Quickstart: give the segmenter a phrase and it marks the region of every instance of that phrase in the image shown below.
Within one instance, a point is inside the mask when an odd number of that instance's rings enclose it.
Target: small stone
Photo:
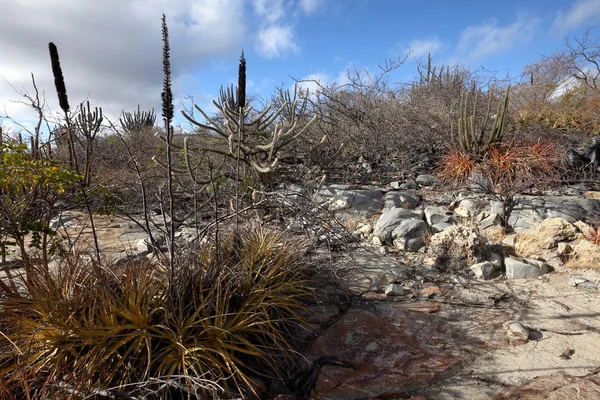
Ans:
[[[513,234],[506,236],[502,241],[501,243],[506,246],[511,247],[515,247],[516,243],[517,236],[516,234]]]
[[[573,250],[570,244],[569,244],[565,242],[559,242],[557,246],[557,250],[558,254],[562,255],[566,255],[571,254]]]
[[[529,336],[529,330],[523,326],[520,322],[516,321],[506,321],[503,326],[507,330],[509,335],[520,339],[527,340]]]
[[[476,279],[488,280],[491,276],[495,270],[495,265],[488,261],[484,261],[473,265],[469,268],[475,273]]]
[[[361,226],[356,230],[365,236],[368,236],[373,231],[373,227],[369,224],[365,224]]]
[[[578,274],[573,274],[572,276],[571,274],[570,282],[569,282],[571,286],[579,287],[590,290],[594,291],[598,291],[598,286],[593,282],[589,280]]]
[[[378,236],[373,236],[372,240],[372,244],[375,246],[382,246],[383,244],[381,240],[380,240]]]
[[[397,284],[389,284],[391,285],[387,285],[383,292],[388,296],[401,296],[404,294],[404,290],[402,286]]]
[[[464,277],[459,275],[456,275],[452,277],[453,282],[463,285],[468,283],[468,279]]]
[[[570,278],[570,285],[575,287],[587,281],[589,281],[581,275],[577,274],[573,274]]]
[[[573,349],[566,347],[563,352],[556,357],[567,360],[571,359],[571,357],[575,352]]]
[[[418,176],[417,177],[415,181],[418,185],[423,186],[431,186],[435,183],[437,182],[437,178],[432,175],[422,174]]]

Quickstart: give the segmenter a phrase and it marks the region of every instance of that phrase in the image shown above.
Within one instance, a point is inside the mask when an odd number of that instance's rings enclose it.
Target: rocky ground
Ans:
[[[323,257],[327,278],[316,292],[321,302],[314,307],[319,313],[312,329],[298,334],[314,339],[304,355],[307,361],[306,367],[314,366],[316,380],[306,383],[311,386],[311,399],[491,399],[495,398],[552,399],[600,399],[600,293],[600,258],[596,246],[583,238],[587,224],[600,208],[600,202],[593,194],[578,192],[542,197],[525,197],[508,218],[517,233],[507,236],[498,234],[498,206],[480,196],[459,196],[442,193],[429,198],[410,187],[367,189],[328,187],[321,192],[361,244],[356,251]],[[97,217],[96,225],[102,256],[113,261],[150,256],[147,235],[129,219],[115,217]],[[83,213],[70,213],[54,221],[55,227],[68,238],[82,237],[78,245],[89,248],[89,224]],[[191,227],[177,233],[180,238],[192,237]],[[16,272],[5,268],[1,275],[8,280]],[[315,241],[328,241],[327,235],[316,232]],[[272,388],[273,398],[280,390]],[[485,241],[486,251],[478,248]],[[69,238],[63,242],[68,249]]]

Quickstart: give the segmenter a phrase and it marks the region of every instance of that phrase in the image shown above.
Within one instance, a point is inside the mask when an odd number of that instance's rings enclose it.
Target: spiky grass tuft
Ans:
[[[31,267],[21,282],[22,292],[5,293],[0,302],[2,326],[0,340],[0,398],[84,398],[100,391],[143,394],[153,390],[159,398],[170,398],[176,393],[191,393],[193,398],[225,397],[233,393],[245,393],[257,398],[256,378],[277,377],[281,371],[280,362],[291,355],[292,347],[288,331],[292,323],[302,321],[298,314],[303,310],[310,293],[306,284],[307,271],[302,256],[304,246],[281,234],[256,228],[239,231],[222,238],[220,246],[203,246],[197,254],[178,261],[172,288],[167,287],[170,271],[145,263],[101,268],[66,262],[55,274],[43,268]]]

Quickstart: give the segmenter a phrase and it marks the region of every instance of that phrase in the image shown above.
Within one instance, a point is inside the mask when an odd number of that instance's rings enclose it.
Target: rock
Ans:
[[[495,265],[488,261],[480,262],[469,267],[475,274],[476,278],[479,279],[488,280],[495,271]]]
[[[510,234],[512,235],[508,235],[502,240],[502,244],[509,247],[514,247],[516,243],[517,237],[517,235],[515,234]]]
[[[362,225],[357,228],[357,232],[361,233],[365,237],[372,233],[373,229],[373,227],[369,224],[368,223]]]
[[[498,214],[490,214],[490,215],[479,222],[478,225],[479,229],[484,230],[491,227],[501,225],[502,221],[502,217]]]
[[[402,220],[400,223],[391,233],[391,238],[395,247],[401,250],[416,251],[423,247],[424,245],[423,235],[428,232],[428,227],[424,220],[413,218]]]
[[[528,230],[532,226],[549,218],[561,218],[571,223],[581,220],[592,220],[594,216],[600,214],[600,200],[593,198],[576,197],[568,196],[544,196],[546,197],[520,195],[515,197],[513,202],[508,220],[508,224],[518,233],[522,233]]]
[[[500,254],[493,252],[492,252],[488,255],[487,259],[496,269],[497,270],[501,270],[503,267],[503,261],[504,257]]]
[[[581,275],[577,274],[573,274],[570,278],[570,282],[569,282],[571,286],[579,287],[590,290],[594,291],[598,291],[598,286],[593,282],[585,278]]]
[[[429,255],[436,258],[436,263],[447,268],[463,270],[465,265],[471,265],[483,261],[483,256],[486,245],[486,239],[478,233],[476,228],[463,225],[454,225],[441,232],[434,234],[431,238],[428,250]]]
[[[65,213],[62,213],[61,215],[51,219],[50,221],[50,225],[49,225],[51,229],[66,228],[70,227],[73,225],[72,218],[69,214]]]
[[[529,336],[529,330],[523,326],[520,322],[516,321],[507,321],[503,325],[509,335],[520,339],[527,340]]]
[[[399,226],[402,221],[408,219],[413,219],[417,216],[414,212],[401,208],[394,208],[392,209],[384,210],[377,223],[374,229],[374,235],[380,239],[382,243],[391,243],[392,239],[391,235],[395,228]]]
[[[330,211],[344,211],[363,216],[374,214],[380,212],[383,208],[383,189],[356,189],[350,186],[344,185],[324,185],[317,194],[317,199],[322,202]]]
[[[560,255],[567,255],[571,254],[573,250],[570,244],[565,242],[560,242],[562,243],[558,243],[557,248],[557,253]]]
[[[489,192],[487,193],[493,192],[493,185],[487,176],[482,173],[479,169],[475,169],[471,175],[469,179],[469,189],[475,192]]]
[[[391,284],[387,286],[386,286],[384,290],[384,293],[388,296],[401,296],[404,294],[404,290],[402,286],[397,284]]]
[[[373,236],[372,239],[372,245],[377,247],[379,246],[383,246],[383,244],[381,240],[378,236]]]
[[[306,357],[312,361],[324,356],[333,357],[355,365],[357,369],[328,366],[320,371],[311,398],[335,400],[380,398],[393,399],[406,398],[405,394],[423,388],[463,367],[465,362],[480,354],[503,345],[499,337],[488,340],[469,340],[469,336],[458,333],[465,329],[472,331],[492,331],[497,322],[496,317],[465,320],[440,319],[440,308],[438,304],[429,302],[412,302],[408,303],[387,301],[372,305],[371,311],[350,309],[312,343]]]
[[[423,186],[431,186],[437,183],[438,181],[437,177],[436,177],[432,175],[424,174],[420,174],[422,175],[418,175],[415,181],[418,185]]]
[[[506,273],[506,277],[509,279],[525,279],[534,278],[546,274],[548,271],[548,266],[544,262],[528,259],[522,259],[511,257],[504,258]]]
[[[458,207],[453,211],[458,215],[465,218],[474,217],[482,211],[485,207],[487,203],[485,200],[477,199],[464,199],[460,201]]]
[[[417,207],[420,203],[419,198],[414,195],[407,192],[390,192],[386,194],[386,199],[384,207],[386,209],[398,208],[413,209]]]
[[[453,282],[458,284],[463,285],[467,284],[469,281],[468,279],[460,275],[453,275],[452,278]]]
[[[444,209],[440,207],[432,206],[427,206],[424,210],[424,216],[427,223],[431,228],[432,232],[436,233],[442,231],[455,223],[449,212]]]

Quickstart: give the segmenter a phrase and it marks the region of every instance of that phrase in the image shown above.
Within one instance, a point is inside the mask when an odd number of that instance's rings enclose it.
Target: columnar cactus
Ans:
[[[457,137],[455,138],[453,130],[451,128],[451,135],[452,141],[456,141],[462,150],[478,158],[484,157],[487,153],[490,145],[494,143],[499,142],[503,139],[505,124],[509,101],[510,85],[507,89],[503,102],[499,102],[495,118],[490,131],[487,133],[487,126],[490,116],[491,104],[493,96],[493,89],[488,94],[488,102],[483,123],[480,127],[476,127],[476,117],[479,95],[479,91],[476,92],[475,97],[472,114],[469,116],[467,112],[469,97],[468,91],[462,94],[461,98]]]

